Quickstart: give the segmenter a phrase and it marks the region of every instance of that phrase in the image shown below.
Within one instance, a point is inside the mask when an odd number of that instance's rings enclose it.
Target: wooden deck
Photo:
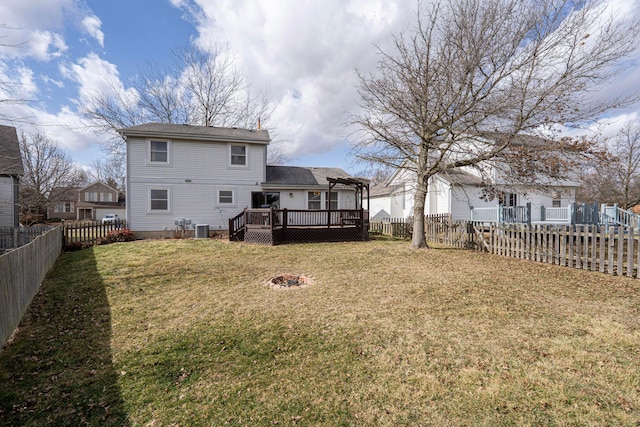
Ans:
[[[242,213],[229,221],[229,239],[233,241],[243,240],[249,243],[270,245],[299,242],[323,242],[364,241],[368,240],[368,212],[363,210],[299,210],[277,209],[245,209]]]

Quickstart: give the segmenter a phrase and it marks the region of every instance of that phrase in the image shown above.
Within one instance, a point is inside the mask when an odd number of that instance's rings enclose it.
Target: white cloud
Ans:
[[[31,39],[25,46],[25,54],[38,60],[47,61],[51,59],[60,57],[67,47],[61,35],[48,31],[34,31],[31,35]]]
[[[235,53],[239,67],[247,72],[256,89],[266,89],[274,101],[275,110],[269,125],[276,128],[278,139],[284,140],[287,154],[294,157],[331,150],[343,142],[347,133],[343,125],[346,120],[345,112],[356,110],[355,68],[371,69],[376,66],[375,44],[385,46],[391,34],[405,27],[414,10],[400,1],[370,0],[338,0],[285,2],[234,0],[221,0],[214,4],[204,0],[194,0],[201,9],[197,15],[199,36],[196,42],[201,48],[227,41]],[[174,4],[188,10],[183,0],[175,0]]]
[[[76,10],[77,4],[76,0],[40,0],[18,1],[0,0],[0,15],[2,19],[0,33],[3,37],[2,41],[4,46],[0,46],[0,56],[11,57],[33,57],[39,60],[49,60],[58,56],[66,50],[66,44],[62,35],[65,15]]]
[[[103,59],[94,53],[88,55],[77,60],[77,63],[61,67],[62,74],[67,78],[75,82],[78,86],[79,102],[85,101],[97,93],[109,93],[114,90],[123,91],[125,90],[123,85],[119,78],[119,73],[115,65]]]
[[[91,15],[86,17],[82,20],[81,25],[86,32],[91,36],[97,40],[101,47],[104,47],[104,34],[101,30],[102,21],[95,15]]]

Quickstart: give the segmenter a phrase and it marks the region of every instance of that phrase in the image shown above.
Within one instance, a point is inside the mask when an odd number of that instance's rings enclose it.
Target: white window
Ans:
[[[499,198],[499,203],[506,207],[513,207],[517,206],[517,194],[513,193],[502,193]]]
[[[98,193],[96,192],[85,192],[85,201],[94,202],[94,201],[98,201]]]
[[[320,210],[322,205],[322,192],[318,191],[312,191],[308,192],[308,209],[311,210]]]
[[[219,190],[218,193],[218,203],[221,204],[233,205],[234,203],[234,191],[232,190]]]
[[[169,211],[169,190],[165,188],[150,188],[149,191],[149,198],[150,202],[149,207],[150,211],[162,211],[166,212]]]
[[[169,145],[168,141],[160,141],[151,140],[149,143],[149,162],[155,164],[169,164]]]
[[[109,202],[113,201],[113,194],[111,193],[100,193],[100,201],[103,202]]]
[[[233,166],[247,166],[247,145],[230,145],[230,164]]]
[[[56,203],[54,206],[54,212],[59,213],[63,213],[61,212],[67,213],[71,213],[73,210],[73,202],[62,202],[60,203]]]
[[[334,192],[308,191],[308,209],[311,210],[329,209],[334,210],[338,209],[338,192]],[[331,200],[328,200],[330,196]]]
[[[325,209],[337,210],[338,208],[338,193],[336,192],[325,192]],[[329,203],[329,193],[330,195],[330,206]]]

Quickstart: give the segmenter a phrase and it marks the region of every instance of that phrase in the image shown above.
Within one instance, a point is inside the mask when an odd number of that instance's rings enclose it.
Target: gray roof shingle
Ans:
[[[259,143],[266,144],[270,142],[269,134],[267,130],[262,130],[200,126],[181,124],[147,123],[139,125],[118,129],[117,132],[124,136],[145,137],[158,137],[176,139],[183,139],[201,141],[227,141],[236,142]]]
[[[0,125],[0,174],[11,175],[22,175],[24,172],[20,151],[20,147],[16,129],[15,127]]]
[[[327,177],[334,178],[351,178],[349,174],[340,168],[316,167],[279,166],[278,166],[267,166],[266,175],[266,184],[281,185],[310,186],[328,186]]]

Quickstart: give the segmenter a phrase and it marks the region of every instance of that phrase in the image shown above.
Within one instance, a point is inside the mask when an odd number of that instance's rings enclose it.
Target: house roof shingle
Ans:
[[[20,147],[16,129],[15,127],[0,125],[0,174],[13,175],[22,175],[24,172],[20,151]]]
[[[352,178],[349,174],[340,168],[314,167],[279,166],[267,166],[266,173],[266,185],[291,186],[328,186],[327,178]]]
[[[116,131],[125,137],[131,136],[136,137],[157,137],[175,139],[185,139],[195,141],[215,141],[256,143],[267,144],[271,141],[267,130],[262,130],[200,126],[181,124],[147,123],[120,129]]]

